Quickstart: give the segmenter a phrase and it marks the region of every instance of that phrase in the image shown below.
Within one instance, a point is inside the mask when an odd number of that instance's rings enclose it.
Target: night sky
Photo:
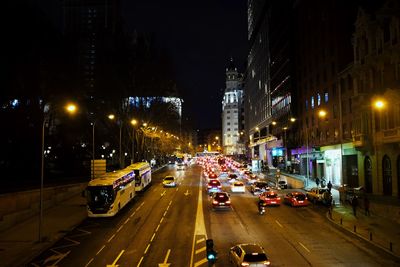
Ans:
[[[223,92],[225,85],[225,69],[229,60],[232,56],[239,71],[244,72],[247,53],[247,10],[246,1],[240,0],[218,0],[184,1],[146,0],[139,1],[125,0],[122,4],[122,15],[131,29],[136,29],[140,32],[148,32],[155,33],[157,42],[160,47],[166,48],[173,61],[178,88],[182,92],[185,102],[185,113],[189,119],[195,122],[194,126],[201,129],[210,128],[221,128],[221,104]]]

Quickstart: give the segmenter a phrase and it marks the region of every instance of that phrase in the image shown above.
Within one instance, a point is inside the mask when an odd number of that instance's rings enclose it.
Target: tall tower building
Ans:
[[[226,155],[244,154],[244,148],[240,141],[241,132],[243,123],[241,114],[242,106],[243,83],[243,79],[242,74],[238,73],[237,68],[234,66],[233,59],[231,59],[228,66],[226,70],[226,86],[224,96],[222,103],[222,140],[223,150]]]

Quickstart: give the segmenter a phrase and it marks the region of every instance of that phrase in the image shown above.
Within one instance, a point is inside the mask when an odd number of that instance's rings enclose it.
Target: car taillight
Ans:
[[[213,186],[208,185],[208,188],[211,188]]]
[[[280,200],[282,198],[278,197],[277,196],[277,200]]]
[[[218,204],[218,201],[214,200],[213,203],[214,204]]]
[[[263,264],[268,266],[269,264],[270,266],[270,261],[265,261]]]
[[[224,202],[227,204],[230,204],[232,202],[228,200],[229,201]]]
[[[250,264],[246,262],[242,262],[241,266],[249,266]]]
[[[221,184],[220,186],[219,184],[218,188],[222,188]]]

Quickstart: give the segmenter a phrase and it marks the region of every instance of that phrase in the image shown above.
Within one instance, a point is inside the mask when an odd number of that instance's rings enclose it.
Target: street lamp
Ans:
[[[132,149],[131,164],[135,163],[134,162],[135,156],[134,148],[135,136],[135,125],[137,125],[137,120],[133,119],[132,119],[130,123],[131,123],[132,127]]]
[[[374,111],[376,110],[379,112],[385,108],[386,106],[386,104],[384,100],[380,99],[375,99],[374,101],[373,99],[372,112],[372,130],[373,142],[376,168],[377,171],[376,172],[377,177],[379,176],[378,171],[378,157],[377,152],[378,154],[377,147],[376,126],[375,113]],[[378,185],[379,187],[379,182]]]
[[[39,214],[39,234],[38,232],[39,238],[39,242],[43,241],[42,240],[42,235],[43,213],[43,198],[44,176],[44,157],[45,135],[45,128],[47,123],[48,125],[49,121],[49,116],[50,108],[49,104],[44,106],[43,115],[42,129],[41,144],[41,166],[40,187],[40,193]],[[76,113],[77,109],[76,105],[72,103],[68,103],[64,108],[65,108],[66,112],[72,114]]]
[[[122,150],[122,120],[118,119],[120,120],[117,122],[119,126],[119,167],[122,168],[123,168]],[[115,115],[113,114],[109,114],[108,117],[110,120],[114,120],[115,119]]]

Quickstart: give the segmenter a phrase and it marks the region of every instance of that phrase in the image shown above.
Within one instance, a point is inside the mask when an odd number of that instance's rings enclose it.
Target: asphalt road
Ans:
[[[218,260],[215,266],[230,266],[229,257],[229,248],[238,243],[257,243],[263,246],[269,257],[273,266],[395,266],[392,262],[377,252],[365,242],[346,235],[332,227],[325,218],[325,207],[314,206],[295,208],[284,205],[276,207],[268,207],[265,215],[257,215],[257,198],[250,193],[231,193],[232,209],[213,211],[210,207],[210,200],[204,188],[199,190],[199,185],[203,180],[200,166],[192,166],[183,171],[177,171],[170,166],[153,175],[153,184],[147,191],[136,196],[133,202],[128,205],[114,218],[104,218],[86,219],[80,226],[68,233],[67,237],[55,245],[61,254],[63,250],[70,251],[56,266],[197,266],[207,266],[204,256],[205,238],[212,238],[218,253]],[[179,186],[175,188],[162,188],[161,179],[168,173],[178,178]],[[53,252],[47,251],[33,262],[40,262],[40,258],[45,258]],[[201,233],[202,216],[204,216],[205,234]],[[197,213],[199,199],[203,210]],[[229,191],[229,185],[224,181],[224,190]],[[283,194],[288,190],[282,190],[279,194]]]

